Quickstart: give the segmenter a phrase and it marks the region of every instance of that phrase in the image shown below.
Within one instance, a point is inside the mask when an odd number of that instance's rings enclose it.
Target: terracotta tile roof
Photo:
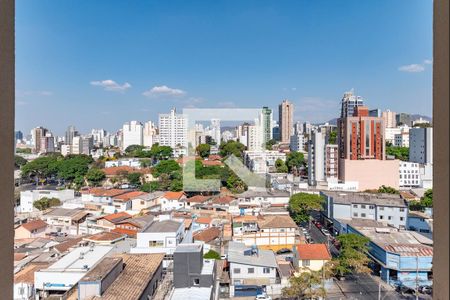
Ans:
[[[39,219],[22,224],[21,226],[25,229],[31,232],[31,231],[44,228],[47,227],[48,224],[44,221]]]
[[[183,220],[185,227],[185,229],[189,229],[190,228],[192,223],[192,219],[185,219]]]
[[[221,231],[219,228],[215,227],[211,227],[196,233],[195,233],[193,237],[194,241],[202,241],[207,243],[212,241],[219,237],[221,233]]]
[[[112,232],[120,234],[122,234],[126,235],[130,237],[134,237],[138,231],[136,230],[120,228],[118,228],[117,227],[110,231]]]
[[[117,189],[94,188],[92,188],[81,192],[84,194],[89,194],[98,197],[115,197],[126,193],[130,191],[129,190]]]
[[[102,232],[83,238],[83,240],[84,240],[96,242],[97,240],[98,242],[105,241],[111,241],[111,242],[125,237],[124,235],[119,233],[113,232]]]
[[[136,299],[140,299],[148,284],[151,280],[162,263],[165,253],[157,253],[155,254],[124,254],[120,255],[123,259],[124,265],[124,269],[117,278],[105,292],[101,297],[96,296],[92,299],[97,300]]]
[[[98,219],[104,219],[112,223],[117,223],[129,218],[132,216],[125,212],[118,212],[120,213],[116,213],[103,216],[100,218]]]
[[[193,157],[195,156],[186,156],[179,158],[175,161],[179,164],[184,164],[189,161],[196,160],[200,160],[201,158],[197,156]]]
[[[14,261],[17,262],[15,261],[20,261],[26,257],[27,257],[27,253],[14,253]]]
[[[80,242],[82,241],[82,237],[77,237],[79,238],[73,238],[59,244],[53,247],[60,253],[61,253],[65,252],[71,248],[75,246]]]
[[[248,221],[246,222],[252,221],[257,222],[259,218],[257,216],[249,215],[245,215],[241,216],[237,216],[233,218],[233,222],[239,222]]]
[[[212,218],[206,217],[199,217],[195,219],[195,223],[204,224],[210,224],[212,222]]]
[[[298,244],[297,246],[297,250],[299,255],[299,259],[304,260],[331,260],[331,256],[326,244]]]
[[[39,271],[39,270],[47,268],[49,265],[49,263],[32,263],[28,265],[23,269],[14,275],[14,282],[15,284],[20,283],[34,283],[34,276],[35,272]]]
[[[211,196],[196,195],[196,196],[191,197],[184,200],[185,202],[202,203],[203,203],[211,199]]]
[[[163,197],[167,199],[168,200],[179,200],[184,196],[185,196],[184,192],[166,192]]]
[[[139,169],[140,168],[135,168],[128,166],[119,166],[115,167],[111,167],[102,169],[106,176],[115,176],[125,172],[130,173],[136,173],[147,174],[151,172],[151,170],[147,168]]]
[[[297,225],[290,216],[282,215],[276,215],[272,216],[265,216],[263,220],[258,221],[258,226],[261,228],[297,228]]]
[[[213,154],[212,154],[208,156],[208,160],[221,160],[222,158],[222,156]]]
[[[126,202],[136,198],[143,195],[146,195],[147,193],[140,191],[131,191],[120,195],[113,198],[114,201],[122,202]]]
[[[203,160],[202,163],[203,166],[222,166],[224,165],[221,161],[213,160]]]
[[[217,198],[216,198],[212,200],[212,203],[217,204],[228,204],[237,198],[233,197],[234,196],[222,196]]]

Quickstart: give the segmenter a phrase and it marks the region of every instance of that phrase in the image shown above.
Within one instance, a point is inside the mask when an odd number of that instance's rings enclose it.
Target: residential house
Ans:
[[[160,201],[160,197],[162,197],[165,193],[161,191],[154,191],[156,192],[148,193],[144,193],[136,196],[131,199],[132,203],[130,208],[134,211],[150,210],[151,211],[155,210],[159,211],[160,209],[159,203]]]
[[[239,217],[233,219],[233,241],[241,242],[248,246],[255,245],[262,249],[269,249],[275,251],[285,248],[291,249],[296,242],[297,225],[289,215],[266,215],[256,217],[250,216]]]
[[[118,224],[122,221],[128,219],[132,217],[131,215],[125,212],[118,212],[120,213],[115,213],[102,216],[97,219],[97,227],[98,227],[111,230],[115,228],[116,228],[117,223]]]
[[[166,192],[160,199],[161,211],[167,211],[176,210],[184,208],[184,203],[186,198],[187,198],[184,192]]]
[[[36,210],[33,205],[35,201],[39,200],[45,197],[49,199],[52,198],[56,198],[62,202],[76,198],[73,189],[65,189],[63,190],[40,190],[20,191],[20,208],[19,212],[24,213],[30,213]]]
[[[153,221],[155,217],[151,215],[145,215],[141,216],[130,218],[125,219],[116,223],[115,228],[113,232],[125,234],[130,237],[136,237],[136,234],[142,230],[149,224]]]
[[[80,226],[85,223],[86,219],[89,214],[88,212],[81,208],[71,209],[59,208],[55,208],[50,211],[42,215],[40,218],[48,224],[47,231],[52,232],[59,232],[76,235],[83,233]]]
[[[129,190],[121,189],[116,189],[96,188],[92,188],[84,190],[81,191],[82,197],[82,201],[85,202],[91,202],[96,203],[107,204],[112,205],[113,199],[113,198],[126,193],[130,191]]]
[[[186,234],[184,221],[170,219],[161,219],[159,220],[155,220],[149,224],[142,230],[136,234],[136,247],[130,249],[130,253],[164,253],[166,254],[163,265],[166,269],[173,260],[173,253],[178,245],[182,242],[192,242],[192,237]]]
[[[277,205],[288,205],[290,197],[290,193],[286,191],[269,191],[249,190],[237,195],[236,196],[237,200],[235,204],[229,207],[229,212],[234,215],[253,214],[257,214],[262,208]]]
[[[14,291],[13,296],[15,300],[24,299],[33,299],[35,294],[34,285],[34,274],[41,269],[44,269],[48,267],[48,263],[29,263],[21,270],[14,275]]]
[[[212,223],[213,219],[209,217],[197,217],[193,219],[193,231],[202,230],[210,227]]]
[[[278,267],[274,252],[269,250],[262,250],[255,247],[251,247],[239,242],[230,241],[228,245],[227,254],[227,258],[229,265],[230,287],[230,297],[240,297],[244,296],[249,297],[253,296],[253,297],[262,292],[269,286],[280,284],[280,279],[277,268]]]
[[[124,211],[131,210],[132,208],[132,199],[137,198],[145,196],[147,193],[139,191],[129,191],[129,192],[116,196],[112,198],[112,205],[114,206],[114,210],[120,212],[120,211]]]
[[[43,237],[45,236],[45,232],[47,228],[47,223],[39,219],[35,220],[33,220],[26,223],[24,223],[17,228],[15,230],[15,234],[14,238],[17,239],[30,238]]]
[[[322,269],[325,264],[331,260],[331,255],[328,248],[326,244],[298,244],[293,247],[294,259],[293,264],[296,269],[299,273],[313,271],[318,271]]]
[[[196,195],[189,198],[186,198],[184,202],[184,208],[186,209],[190,209],[194,206],[200,205],[204,204],[212,199],[212,196],[211,196]]]
[[[407,224],[407,229],[412,231],[416,231],[430,238],[432,238],[433,226],[433,219],[431,215],[425,212],[415,211],[409,211],[408,219]]]

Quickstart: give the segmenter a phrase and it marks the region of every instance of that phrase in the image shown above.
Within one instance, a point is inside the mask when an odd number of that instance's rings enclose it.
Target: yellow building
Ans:
[[[299,244],[293,247],[294,259],[293,264],[297,271],[296,275],[303,272],[316,271],[320,271],[324,265],[326,263],[331,260],[331,255],[328,248],[326,244]]]

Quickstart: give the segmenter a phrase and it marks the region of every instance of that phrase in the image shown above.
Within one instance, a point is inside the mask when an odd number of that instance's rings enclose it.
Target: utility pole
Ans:
[[[378,300],[381,300],[381,276],[382,272],[381,270],[379,271],[380,275],[379,287],[378,292]]]

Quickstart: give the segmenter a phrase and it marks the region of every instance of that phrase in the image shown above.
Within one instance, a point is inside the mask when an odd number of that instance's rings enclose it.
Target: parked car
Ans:
[[[291,250],[286,248],[281,248],[283,249],[278,249],[280,250],[276,251],[276,254],[280,255],[281,254],[291,253],[292,252]]]
[[[226,260],[227,259],[227,255],[226,254],[222,254],[224,255],[221,255],[221,260]]]
[[[419,286],[418,290],[419,290],[420,293],[427,294],[432,294],[432,287],[430,286]]]
[[[406,286],[402,285],[398,285],[396,288],[396,291],[403,294],[414,294],[415,292],[415,290]]]
[[[265,293],[257,295],[255,299],[258,300],[272,300],[272,298]]]

